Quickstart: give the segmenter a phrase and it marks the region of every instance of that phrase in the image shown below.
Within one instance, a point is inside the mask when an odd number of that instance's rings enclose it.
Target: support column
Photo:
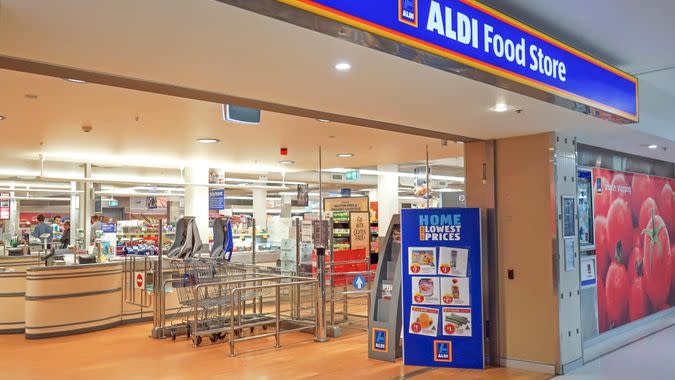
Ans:
[[[379,230],[383,236],[388,228],[393,215],[399,213],[399,207],[398,190],[399,186],[398,167],[397,165],[379,165],[377,169],[382,172],[386,172],[386,174],[378,175],[378,184],[377,193],[379,218],[378,220]]]
[[[201,240],[203,244],[208,244],[209,234],[209,190],[207,186],[196,186],[190,184],[208,184],[209,178],[209,169],[207,165],[186,167],[184,171],[185,182],[189,184],[185,186],[185,216],[190,216],[195,217],[196,224],[199,230]]]
[[[79,209],[80,197],[77,193],[72,193],[70,203],[70,222],[71,226],[70,233],[70,239],[71,245],[76,245],[78,235],[77,230],[81,227],[80,220]],[[77,191],[78,187],[77,183],[73,181],[71,184],[71,191]]]
[[[260,228],[265,228],[267,225],[267,191],[263,189],[253,189],[253,216],[256,222],[256,226]]]
[[[10,203],[10,216],[8,228],[8,232],[13,235],[17,235],[20,230],[19,225],[20,227],[19,209],[20,205],[20,201],[11,198]],[[10,191],[10,197],[14,198],[15,193]]]
[[[93,186],[92,182],[87,181],[78,184],[78,189],[83,192],[79,197],[79,220],[78,227],[83,230],[83,237],[84,239],[82,248],[86,249],[89,245],[92,237],[91,232],[91,217],[93,214]],[[91,164],[87,163],[84,168],[84,178],[91,178],[91,171],[92,169]]]

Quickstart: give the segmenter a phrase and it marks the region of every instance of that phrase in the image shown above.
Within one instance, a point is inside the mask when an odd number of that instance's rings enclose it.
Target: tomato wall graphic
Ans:
[[[599,169],[594,169],[594,220],[598,283],[598,319],[601,333],[629,322],[638,320],[656,312],[675,306],[675,195],[673,191],[675,180],[666,178]]]

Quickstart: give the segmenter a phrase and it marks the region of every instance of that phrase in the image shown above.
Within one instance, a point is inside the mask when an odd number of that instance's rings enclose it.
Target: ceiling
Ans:
[[[526,97],[258,15],[211,0],[178,1],[142,0],[121,0],[116,2],[13,0],[0,0],[0,54],[188,87],[300,107],[484,139],[555,131],[578,136],[581,142],[669,161],[675,160],[674,131],[667,122],[674,119],[670,105],[673,90],[658,79],[650,80],[650,74],[641,75],[641,123],[635,126],[619,126]],[[139,106],[137,95],[130,95],[127,103],[97,103],[85,109],[80,100],[59,99],[61,105],[76,114],[65,115],[48,130],[43,130],[48,114],[29,116],[43,121],[39,137],[48,137],[50,149],[68,157],[77,152],[95,156],[129,154],[132,160],[147,153],[148,160],[175,159],[175,155],[196,159],[220,157],[223,147],[196,147],[193,140],[204,133],[204,119],[218,116],[218,104],[206,111],[188,101],[151,99],[138,124],[130,110]],[[649,49],[639,38],[664,27],[664,9],[652,11],[625,1],[570,4],[532,1],[499,1],[504,10],[593,54],[632,71],[661,66],[675,50],[666,48],[674,42],[664,40],[661,48]],[[280,144],[302,144],[305,132],[312,133],[314,144],[329,135],[311,119],[304,122],[275,114],[274,133],[263,133],[262,140],[270,139],[269,145],[278,148]],[[250,151],[272,165],[279,159],[266,156],[266,146],[248,148],[262,139],[241,127],[228,126],[226,139],[234,139],[227,147],[235,161]],[[364,128],[353,127],[344,136],[344,143],[381,147],[383,154],[407,154],[412,145],[406,140],[381,141],[379,136],[364,134]],[[65,138],[75,131],[85,122],[94,123],[94,132],[120,135],[105,147],[95,146],[97,139],[77,135],[76,141]],[[489,110],[496,102],[505,102],[525,112],[494,113]],[[351,61],[353,70],[338,74],[332,67],[339,60]],[[169,120],[162,114],[166,109],[183,107],[179,120]],[[31,145],[19,150],[32,154],[40,150],[39,141],[30,134]],[[652,53],[663,57],[645,59],[644,68],[621,57],[652,57]],[[174,136],[180,146],[167,146],[163,134]],[[647,143],[670,147],[667,151],[645,149]],[[311,165],[309,159],[297,158],[298,167]],[[141,133],[138,139],[122,138],[120,134]],[[37,128],[18,123],[13,126],[17,131],[27,128]],[[3,83],[1,107],[5,107],[6,88]],[[174,104],[155,108],[156,101]],[[584,40],[574,37],[581,32],[588,37]],[[291,133],[292,123],[302,134]],[[652,22],[650,12],[659,16]],[[391,162],[409,161],[402,157]],[[346,147],[335,145],[335,152]],[[592,46],[604,46],[593,52]],[[619,3],[623,13],[616,10]]]
[[[208,162],[208,166],[238,173],[294,171],[318,169],[318,147],[322,146],[324,167],[355,167],[425,160],[427,145],[431,159],[462,157],[462,145],[453,142],[443,145],[435,139],[311,119],[269,112],[263,112],[261,125],[254,126],[223,121],[221,105],[212,103],[93,84],[77,84],[61,79],[0,69],[0,82],[4,85],[0,95],[0,105],[7,111],[7,119],[0,122],[3,145],[0,153],[5,167],[12,161],[32,160],[35,167],[41,154],[47,162],[90,162],[113,167],[117,165],[180,168],[195,162]],[[201,144],[196,141],[201,138],[216,138],[222,141],[217,144]],[[355,154],[353,158],[337,158],[338,152]],[[288,149],[288,156],[280,156],[282,146]],[[88,134],[81,129],[84,125],[94,128]],[[280,160],[296,161],[291,165],[281,165]]]

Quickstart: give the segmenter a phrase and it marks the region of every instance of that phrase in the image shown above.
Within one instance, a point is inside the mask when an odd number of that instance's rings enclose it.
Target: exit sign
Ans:
[[[355,170],[351,171],[349,171],[345,173],[345,179],[348,180],[358,180],[359,178],[359,171]]]

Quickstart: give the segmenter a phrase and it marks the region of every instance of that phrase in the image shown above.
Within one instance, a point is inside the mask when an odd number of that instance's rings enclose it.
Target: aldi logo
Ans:
[[[437,339],[434,343],[434,361],[439,362],[452,362],[452,343],[449,341],[438,341]]]
[[[373,328],[372,338],[372,342],[371,346],[373,351],[384,352],[388,352],[388,330],[379,328]]]
[[[410,25],[414,27],[418,27],[418,0],[399,0],[399,8],[398,13],[400,22]]]

